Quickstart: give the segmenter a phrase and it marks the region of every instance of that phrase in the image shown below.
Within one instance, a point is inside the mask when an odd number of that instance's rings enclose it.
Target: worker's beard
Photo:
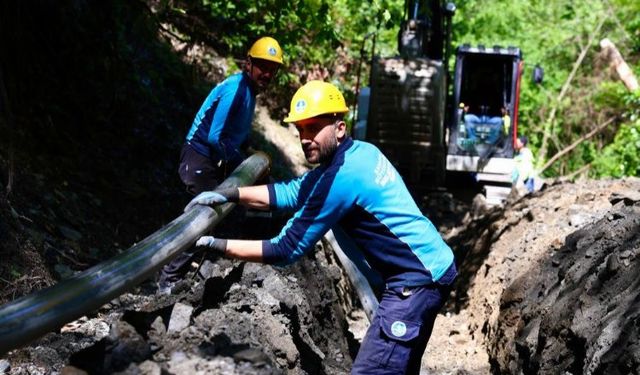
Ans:
[[[257,79],[255,82],[256,85],[259,90],[262,91],[266,90],[272,79],[271,77],[268,78],[261,76],[257,78]]]
[[[329,162],[331,161],[338,147],[338,143],[336,137],[331,137],[329,143],[328,141],[326,145],[320,147],[320,152],[319,159],[320,163],[324,163]]]
[[[333,137],[328,139],[326,143],[322,144],[318,144],[316,148],[312,146],[307,148],[303,150],[305,154],[307,161],[313,164],[324,163],[331,161],[338,147],[337,138]]]

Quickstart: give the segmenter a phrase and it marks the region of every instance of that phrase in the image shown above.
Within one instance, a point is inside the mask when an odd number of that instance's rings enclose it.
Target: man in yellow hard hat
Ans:
[[[283,62],[282,49],[276,40],[270,37],[262,37],[255,42],[248,51],[243,71],[230,76],[213,88],[197,113],[187,136],[182,150],[179,174],[189,191],[194,194],[213,189],[226,174],[231,172],[244,158],[239,148],[249,134],[254,113],[256,96],[258,92],[265,89],[274,77]]]
[[[433,225],[419,210],[398,173],[386,157],[374,145],[349,138],[343,118],[348,111],[343,95],[334,85],[320,81],[310,81],[297,91],[291,101],[291,110],[285,121],[296,123],[306,160],[319,166],[300,177],[290,181],[258,186],[222,189],[201,193],[188,204],[185,211],[198,204],[214,206],[228,202],[236,202],[255,209],[295,210],[294,214],[278,236],[265,241],[222,239],[204,235],[195,243],[236,259],[282,265],[290,264],[312,249],[328,230],[339,226],[358,244],[368,262],[383,278],[386,286],[377,311],[353,365],[352,374],[418,374],[422,357],[438,311],[442,306],[457,273],[453,253]]]
[[[276,74],[283,61],[283,52],[277,41],[270,37],[263,37],[256,40],[248,51],[243,71],[230,76],[213,88],[198,111],[187,135],[181,151],[179,173],[181,179],[191,194],[196,194],[213,189],[245,159],[240,147],[246,140],[250,131],[255,108],[256,95],[267,87]],[[193,253],[188,251],[179,255],[162,269],[158,283],[159,291],[165,294],[170,293],[173,284],[182,278]]]

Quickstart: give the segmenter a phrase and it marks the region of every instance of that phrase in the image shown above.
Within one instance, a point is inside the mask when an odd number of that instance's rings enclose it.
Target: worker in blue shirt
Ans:
[[[181,151],[179,170],[180,177],[189,192],[195,195],[205,191],[212,190],[243,161],[244,156],[240,149],[250,133],[255,107],[257,93],[265,89],[276,74],[283,61],[283,52],[277,41],[270,37],[263,37],[254,42],[248,51],[243,71],[230,76],[213,88],[197,113],[189,131]],[[193,251],[186,251],[177,256],[161,270],[158,283],[159,293],[169,294],[173,286],[185,274],[190,260],[193,256]]]
[[[255,209],[291,210],[295,212],[278,236],[269,240],[235,240],[202,236],[196,244],[237,259],[281,265],[290,264],[312,249],[326,232],[339,225],[361,248],[368,262],[383,278],[386,285],[377,311],[353,365],[352,374],[418,374],[421,362],[437,313],[442,306],[457,273],[453,253],[430,221],[421,213],[398,173],[386,157],[372,144],[354,140],[348,136],[343,118],[348,111],[343,95],[334,85],[320,81],[310,81],[299,89],[292,98],[290,112],[285,121],[295,123],[300,135],[301,146],[308,161],[319,166],[300,177],[290,181],[257,186],[224,189],[201,193],[188,204],[185,211],[198,204],[213,206],[228,202],[236,202]]]
[[[188,190],[194,194],[214,189],[244,158],[240,148],[247,138],[251,128],[255,107],[256,96],[259,91],[265,89],[277,72],[282,62],[282,50],[277,41],[270,37],[264,37],[257,40],[248,51],[243,71],[232,75],[213,88],[198,111],[187,135],[181,154],[179,173]]]

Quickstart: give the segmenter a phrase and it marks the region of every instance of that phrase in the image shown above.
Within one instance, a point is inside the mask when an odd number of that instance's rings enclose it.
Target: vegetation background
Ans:
[[[586,173],[592,177],[617,177],[640,174],[640,165],[637,150],[640,146],[640,97],[638,92],[631,93],[617,79],[600,53],[599,41],[606,37],[614,42],[632,68],[637,72],[640,55],[640,3],[632,0],[563,0],[551,2],[531,0],[467,0],[458,2],[453,24],[453,44],[513,45],[522,49],[526,63],[520,105],[520,130],[530,138],[532,149],[538,153],[538,167],[542,167],[551,157],[608,120],[606,129],[590,139],[584,141],[572,151],[543,171],[546,177],[571,175],[575,172]],[[158,15],[186,35],[195,36],[193,32],[180,26],[178,20],[194,13],[200,15],[206,28],[197,35],[208,35],[208,39],[219,45],[221,51],[240,56],[255,35],[274,35],[285,45],[288,66],[279,83],[290,88],[310,78],[324,78],[338,84],[352,96],[355,92],[359,62],[364,57],[364,68],[361,75],[364,85],[367,80],[367,63],[372,47],[371,32],[376,35],[375,53],[390,55],[395,53],[398,26],[404,17],[403,1],[379,0],[362,1],[344,0],[329,1],[313,0],[270,0],[258,2],[246,0],[230,2],[204,0],[200,2],[164,1],[157,5]],[[545,79],[542,85],[532,84],[532,70],[537,64],[545,70]],[[278,108],[287,108],[286,95],[280,95]]]

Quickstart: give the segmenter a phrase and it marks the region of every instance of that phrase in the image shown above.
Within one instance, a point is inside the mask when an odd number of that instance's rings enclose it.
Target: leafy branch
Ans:
[[[584,141],[589,139],[604,129],[615,120],[614,116],[603,123],[595,127],[593,130],[577,139],[577,140],[556,154],[551,158],[539,169],[538,173],[541,174],[549,167],[559,159],[568,153],[579,145]]]
[[[538,153],[538,164],[541,164],[545,160],[547,151],[549,138],[551,137],[556,120],[556,116],[560,106],[571,85],[572,82],[579,68],[582,64],[589,50],[593,44],[601,29],[608,17],[606,14],[600,21],[590,36],[587,44],[582,49],[561,89],[559,94],[555,100],[549,116],[544,124],[542,141]],[[539,168],[539,174],[546,168]]]

